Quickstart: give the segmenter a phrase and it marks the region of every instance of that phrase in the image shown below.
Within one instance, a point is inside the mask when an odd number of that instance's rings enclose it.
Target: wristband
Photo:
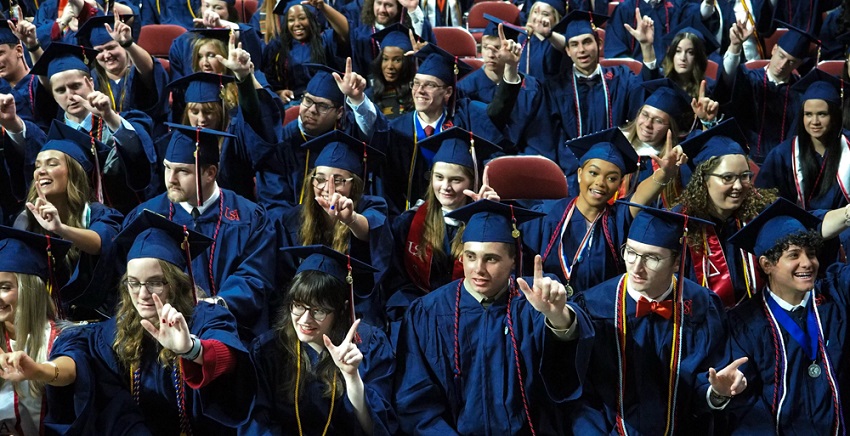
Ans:
[[[40,44],[37,40],[35,44],[36,45],[29,47],[31,46],[26,46],[27,51],[32,52],[33,52],[41,48]]]
[[[350,227],[355,221],[356,223],[357,216],[358,216],[356,212],[353,212],[352,217],[352,219],[348,222],[343,222],[343,224]]]
[[[191,338],[192,344],[190,350],[185,353],[178,355],[182,358],[188,360],[193,361],[199,357],[201,352],[201,341],[194,335],[190,335],[190,340]]]
[[[126,49],[130,47],[134,44],[134,40],[132,39],[131,38],[128,42],[123,44],[119,43],[119,44],[122,48]]]

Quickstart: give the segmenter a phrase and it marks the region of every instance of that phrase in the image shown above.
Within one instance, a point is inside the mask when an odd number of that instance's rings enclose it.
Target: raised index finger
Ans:
[[[350,328],[345,338],[343,343],[348,343],[352,342],[354,338],[357,331],[357,329],[360,323],[360,319],[356,319]]]
[[[158,294],[153,294],[152,297],[154,301],[157,315],[157,316],[162,322],[162,314],[163,304]]]
[[[739,366],[740,366],[748,361],[748,357],[745,356],[737,359],[730,364],[727,368],[728,369],[733,370],[737,370]]]
[[[502,23],[499,23],[498,26],[498,33],[500,40],[501,43],[503,43],[507,40],[506,39]]]
[[[534,278],[535,284],[540,283],[539,281],[542,281],[543,277],[543,263],[541,255],[536,255],[534,261]]]
[[[700,84],[699,95],[699,99],[701,100],[705,97],[706,87],[706,80],[702,80]]]

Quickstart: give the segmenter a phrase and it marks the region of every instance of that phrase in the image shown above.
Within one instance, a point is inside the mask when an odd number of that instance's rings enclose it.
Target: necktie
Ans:
[[[636,312],[636,318],[643,317],[651,312],[659,315],[666,319],[670,319],[673,311],[672,308],[673,300],[665,300],[660,302],[650,301],[644,297],[642,297],[637,301]]]
[[[193,220],[197,220],[199,218],[200,214],[199,210],[198,209],[193,207],[191,213]]]
[[[435,131],[435,129],[434,127],[429,125],[430,126],[425,126],[423,129],[427,138],[433,135]]]

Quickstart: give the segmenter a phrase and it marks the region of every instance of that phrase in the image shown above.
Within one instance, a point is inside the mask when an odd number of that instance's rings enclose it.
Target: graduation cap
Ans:
[[[383,156],[382,152],[340,130],[336,129],[304,143],[301,147],[318,153],[315,163],[315,167],[324,166],[342,169],[358,175],[366,180],[365,172],[368,155],[372,153]]]
[[[297,273],[305,271],[318,271],[326,273],[349,285],[350,292],[349,299],[350,314],[352,324],[356,319],[354,304],[354,297],[352,271],[368,273],[374,273],[378,271],[374,267],[348,255],[337,251],[325,245],[310,245],[304,246],[283,247],[280,251],[290,253],[304,259],[297,269]]]
[[[482,162],[494,153],[502,150],[502,148],[483,138],[471,132],[459,127],[452,127],[419,142],[420,146],[434,153],[433,162],[441,162],[458,165],[473,169],[475,190],[478,191],[479,167]]]
[[[695,35],[697,39],[701,40],[704,46],[706,55],[714,52],[721,46],[712,32],[704,26],[699,20],[692,22],[683,22],[669,31],[662,39],[665,53],[672,44],[674,39],[680,34],[686,33]]]
[[[65,240],[0,225],[0,271],[14,273],[34,275],[48,281],[51,276],[51,268],[55,263],[55,259],[63,259],[74,244]]]
[[[115,238],[114,242],[127,252],[127,261],[142,258],[154,258],[168,262],[184,270],[189,268],[188,275],[191,281],[193,291],[195,288],[195,282],[191,269],[191,260],[205,251],[213,243],[212,239],[200,233],[190,230],[185,226],[172,222],[165,217],[149,210],[145,209],[122,230]]]
[[[574,37],[586,34],[591,34],[595,35],[595,30],[608,20],[608,16],[598,14],[587,11],[581,11],[577,10],[571,12],[553,27],[552,31],[563,34],[568,41]]]
[[[379,43],[381,47],[397,47],[406,52],[413,50],[410,40],[409,33],[410,29],[402,24],[400,23],[395,23],[377,32],[372,34],[371,37]],[[418,36],[414,35],[414,38],[420,39]]]
[[[220,28],[194,28],[187,30],[197,39],[204,38],[215,39],[224,42],[226,47],[229,43],[231,34],[233,33],[233,29],[226,27]]]
[[[470,65],[460,60],[455,56],[433,44],[427,44],[414,55],[421,60],[417,73],[418,74],[434,76],[443,81],[446,86],[455,86],[457,82],[467,74],[471,73],[473,69]]]
[[[236,78],[233,76],[202,72],[197,72],[180,78],[169,83],[167,87],[178,92],[182,104],[189,103],[198,103],[221,102],[222,98],[221,96],[222,88],[227,84],[235,82]]]
[[[88,19],[78,30],[76,34],[77,43],[89,47],[94,47],[104,45],[114,41],[104,26],[106,24],[112,25],[115,21],[115,15],[100,15]],[[119,19],[123,22],[134,17],[134,15],[121,15]]]
[[[781,27],[788,28],[788,32],[781,36],[777,42],[777,45],[790,55],[801,60],[807,58],[809,53],[810,44],[820,45],[820,41],[816,38],[805,31],[789,24],[775,19],[774,23]]]
[[[166,122],[164,124],[171,128],[173,132],[165,153],[164,159],[172,163],[187,164],[195,165],[197,196],[197,204],[201,206],[203,197],[200,173],[202,165],[218,165],[219,159],[219,140],[224,137],[235,138],[237,137],[229,133],[215,130]]]
[[[740,154],[746,156],[748,150],[746,138],[734,118],[729,118],[716,126],[684,141],[680,144],[686,154],[689,158],[688,165],[694,169],[702,163],[707,161],[715,156],[720,156]]]
[[[600,159],[615,165],[620,169],[623,175],[636,171],[639,161],[639,157],[631,144],[625,137],[619,129],[615,127],[568,141],[566,144],[579,160],[579,166],[583,166],[589,159]]]
[[[305,92],[315,97],[326,98],[338,105],[343,105],[345,98],[344,94],[340,91],[335,79],[332,74],[335,72],[342,77],[344,73],[322,64],[307,63],[303,65],[314,73],[307,85]]]
[[[489,200],[483,199],[469,204],[450,212],[445,216],[467,222],[462,238],[462,242],[500,242],[513,244],[518,240],[520,233],[516,226],[521,223],[545,216],[545,214],[527,209]]]
[[[548,5],[552,7],[559,15],[561,17],[565,16],[566,12],[566,2],[563,0],[539,0],[534,2],[535,3],[540,2]]]
[[[686,113],[692,112],[691,103],[692,97],[683,90],[674,82],[668,78],[663,78],[654,80],[646,81],[641,84],[648,95],[644,104],[665,112],[672,118],[679,119]]]
[[[0,44],[18,44],[21,42],[10,29],[9,26],[10,21],[4,19],[0,19]]]
[[[816,229],[820,224],[821,220],[786,199],[780,197],[736,233],[730,237],[729,242],[738,247],[754,254],[759,257],[775,247],[777,243],[788,236]]]
[[[306,10],[310,11],[314,16],[319,16],[317,9],[308,3],[302,4],[302,0],[292,0],[288,2],[284,2],[283,0],[278,0],[278,1],[274,8],[273,13],[279,15],[283,16],[287,15],[290,9],[295,6],[302,6]]]
[[[792,87],[793,90],[802,94],[800,101],[803,102],[816,99],[823,100],[836,105],[840,105],[844,94],[844,88],[848,86],[841,80],[819,69],[815,68],[795,83]]]
[[[52,42],[44,52],[38,61],[33,67],[31,71],[32,75],[46,76],[48,79],[58,73],[71,70],[80,70],[90,75],[90,70],[89,66],[95,59],[99,51],[89,48],[56,42]]]
[[[523,27],[512,24],[490,14],[484,14],[483,17],[489,21],[483,32],[483,36],[490,36],[499,37],[498,29],[498,25],[502,24],[505,37],[512,40],[517,41],[520,34],[527,35],[527,30]]]
[[[85,172],[90,173],[98,164],[93,161],[97,159],[97,154],[92,152],[92,144],[96,150],[100,150],[108,148],[106,145],[89,135],[81,131],[75,129],[57,120],[53,120],[47,135],[47,140],[42,147],[40,151],[56,150],[64,153],[80,164]]]
[[[641,209],[635,217],[629,229],[628,238],[634,241],[657,247],[666,248],[683,253],[683,246],[686,242],[687,230],[690,225],[694,223],[710,226],[714,226],[713,222],[676,212],[620,200],[616,202]]]

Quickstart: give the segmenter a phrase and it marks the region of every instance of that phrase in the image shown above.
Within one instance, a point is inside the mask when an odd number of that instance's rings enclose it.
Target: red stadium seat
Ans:
[[[169,76],[170,78],[170,61],[167,59],[163,58],[159,58],[157,59],[163,67],[166,72]]]
[[[479,58],[478,58],[467,57],[459,59],[472,67],[475,71],[476,70],[480,68],[484,65],[484,63],[483,59]]]
[[[600,59],[599,62],[603,67],[623,65],[628,67],[634,74],[639,75],[642,69],[642,63],[634,59],[628,58],[614,58],[610,59]]]
[[[708,77],[714,80],[717,80],[718,71],[718,67],[719,67],[717,63],[711,60],[708,60],[705,72],[705,77]]]
[[[483,30],[490,21],[484,18],[484,14],[488,14],[496,17],[513,24],[519,24],[520,10],[513,4],[508,2],[496,1],[483,1],[485,2],[476,3],[471,7],[467,18],[467,28],[472,34],[476,42],[480,43]]]
[[[284,117],[283,124],[284,125],[296,120],[300,113],[300,105],[296,105],[290,107],[286,109]]]
[[[608,15],[609,17],[613,17],[613,15],[617,6],[619,6],[620,2],[615,1],[613,2],[609,2],[608,5]],[[603,23],[601,27],[606,27],[607,22]]]
[[[235,4],[235,8],[240,22],[245,23],[249,23],[254,13],[256,13],[258,6],[258,0],[236,0]]]
[[[182,26],[167,24],[149,24],[142,27],[138,38],[136,42],[152,56],[167,59],[172,42],[187,31]]]
[[[817,68],[829,74],[840,78],[845,67],[845,61],[841,60],[828,60],[826,61],[821,61],[817,66]]]
[[[486,166],[489,185],[498,193],[502,200],[529,199],[558,199],[568,197],[568,187],[565,175],[559,166],[551,160],[541,156],[525,155],[519,156],[504,156],[491,160]]]
[[[755,60],[749,61],[744,64],[746,68],[752,70],[756,69],[763,68],[769,63],[769,59],[762,59],[758,60]]]
[[[433,31],[437,41],[438,46],[455,56],[462,57],[477,57],[477,48],[476,41],[468,31],[461,27],[434,27]]]

